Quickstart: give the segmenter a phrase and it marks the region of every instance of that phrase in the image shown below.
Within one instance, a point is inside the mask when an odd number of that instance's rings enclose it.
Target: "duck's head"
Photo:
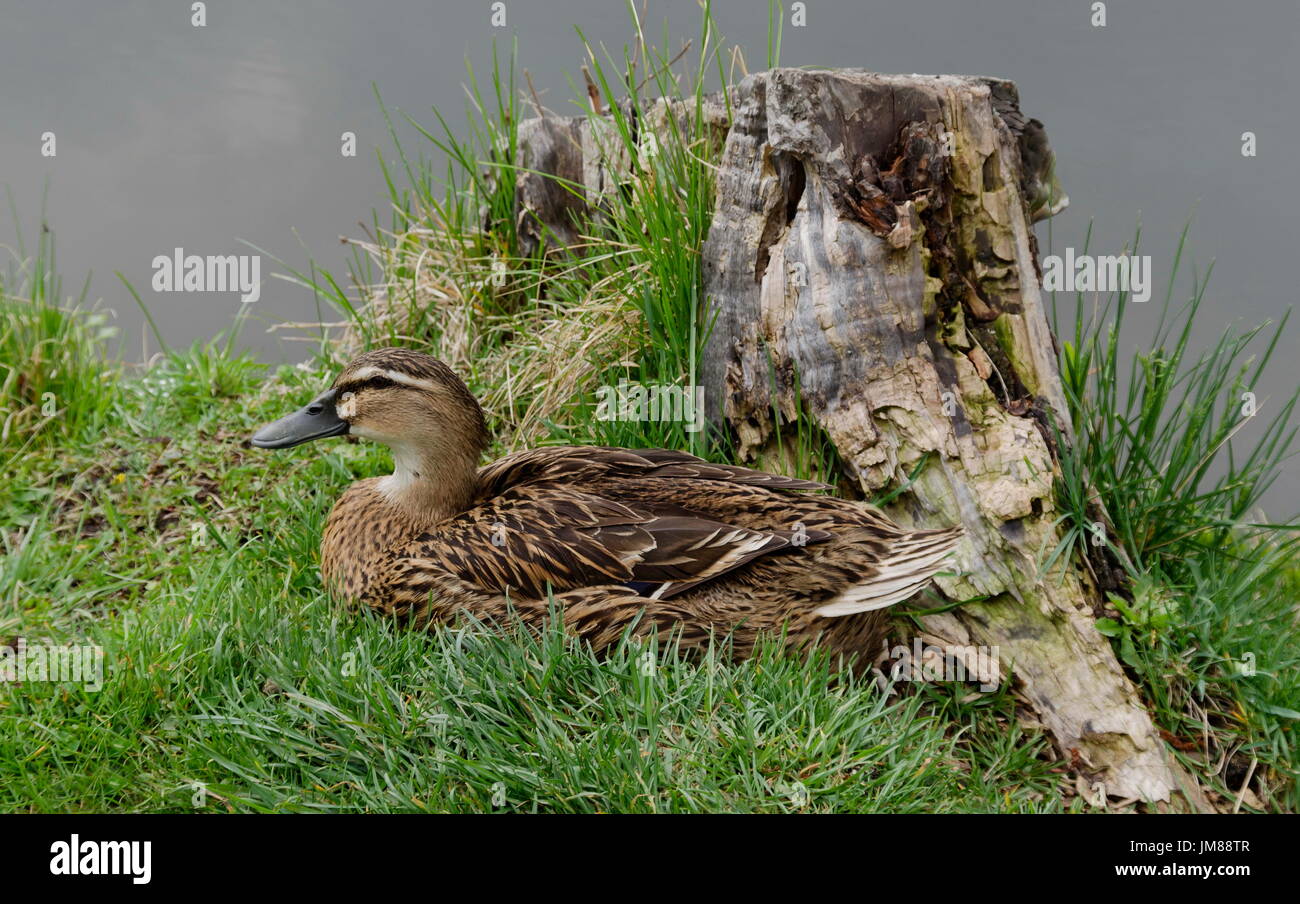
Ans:
[[[262,428],[251,439],[252,445],[263,448],[287,448],[320,438],[349,434],[381,443],[393,450],[397,475],[419,479],[468,461],[471,469],[488,445],[488,433],[481,407],[465,385],[445,363],[431,356],[401,348],[383,348],[364,353],[350,362],[337,377],[330,388],[299,410]]]

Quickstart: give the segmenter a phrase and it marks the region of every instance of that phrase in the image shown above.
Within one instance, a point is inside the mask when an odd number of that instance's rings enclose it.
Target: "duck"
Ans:
[[[444,361],[418,351],[394,347],[365,351],[344,366],[329,388],[298,410],[256,431],[249,443],[261,449],[284,449],[327,437],[352,436],[384,445],[392,452],[393,473],[353,482],[336,501],[325,524],[319,553],[322,581],[334,596],[429,630],[468,617],[491,626],[517,619],[538,629],[552,618],[602,652],[627,637],[671,639],[680,649],[701,651],[725,637],[732,657],[748,658],[766,634],[798,649],[824,648],[839,662],[862,663],[874,657],[885,640],[887,609],[918,595],[941,569],[962,537],[962,528],[913,529],[898,525],[866,504],[826,495],[826,484],[705,460],[682,451],[571,445],[538,446],[479,466],[492,441],[484,412],[467,386]]]

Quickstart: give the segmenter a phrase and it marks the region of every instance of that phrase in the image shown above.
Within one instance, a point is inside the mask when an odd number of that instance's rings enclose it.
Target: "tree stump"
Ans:
[[[822,427],[866,496],[918,476],[885,510],[898,522],[919,528],[963,524],[967,533],[951,575],[936,582],[950,600],[988,599],[924,619],[927,633],[948,646],[992,646],[1092,795],[1165,802],[1178,790],[1201,807],[1200,791],[1171,761],[1129,679],[1093,623],[1101,598],[1085,567],[1063,558],[1045,575],[1038,565],[1060,540],[1052,486],[1058,471],[1052,420],[1068,443],[1071,431],[1043,300],[1031,221],[1064,206],[1052,174],[1052,155],[1040,122],[1023,120],[1012,83],[985,78],[878,75],[862,71],[775,69],[742,81],[717,180],[717,204],[703,262],[705,290],[716,319],[702,363],[711,417],[730,426],[745,458],[762,457],[776,440],[773,411],[790,420],[801,413]]]

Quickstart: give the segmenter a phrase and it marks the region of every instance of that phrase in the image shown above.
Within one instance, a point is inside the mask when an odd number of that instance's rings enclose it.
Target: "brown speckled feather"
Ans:
[[[762,555],[791,546],[789,531],[765,532],[684,514],[658,515],[644,507],[637,507],[555,484],[543,476],[528,484],[516,485],[484,499],[471,510],[442,523],[433,534],[417,539],[403,550],[409,555],[436,560],[451,573],[486,589],[532,596],[543,596],[548,590],[561,591],[610,582],[681,583],[660,595],[667,596],[700,582],[718,577]],[[813,530],[806,539],[810,543],[825,542],[831,535]]]

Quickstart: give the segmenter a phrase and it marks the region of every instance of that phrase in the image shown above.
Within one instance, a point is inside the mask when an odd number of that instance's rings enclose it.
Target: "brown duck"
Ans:
[[[387,347],[362,354],[345,367],[329,389],[304,408],[257,431],[250,442],[262,448],[286,448],[318,438],[350,434],[385,444],[394,454],[393,474],[357,481],[337,500],[321,541],[322,573],[332,591],[350,600],[429,626],[451,622],[464,612],[493,623],[514,614],[536,625],[557,605],[567,628],[601,649],[617,641],[631,625],[635,634],[678,635],[683,648],[703,648],[713,636],[731,635],[736,656],[748,656],[761,633],[783,634],[791,646],[818,642],[836,654],[875,654],[883,636],[883,609],[912,597],[928,583],[960,538],[960,529],[906,530],[860,504],[808,492],[829,489],[822,484],[702,460],[685,452],[556,445],[513,454],[479,468],[490,438],[480,405],[461,380],[440,360],[409,350]]]

